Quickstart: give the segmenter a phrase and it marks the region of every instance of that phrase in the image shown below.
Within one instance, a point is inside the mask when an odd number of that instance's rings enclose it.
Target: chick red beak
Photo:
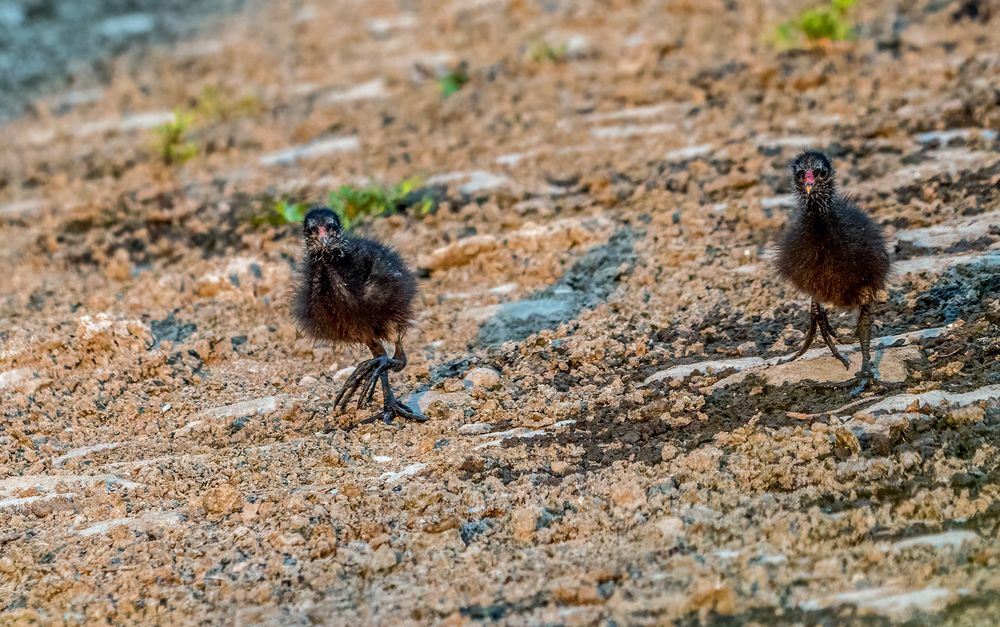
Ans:
[[[317,237],[322,240],[327,238],[327,232],[325,227],[319,226],[317,232]]]
[[[810,194],[812,190],[815,183],[815,177],[813,172],[811,169],[806,171],[805,175],[803,180],[806,193]]]

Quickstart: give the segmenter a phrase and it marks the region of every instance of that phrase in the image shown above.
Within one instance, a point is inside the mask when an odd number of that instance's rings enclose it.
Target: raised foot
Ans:
[[[391,361],[386,355],[382,355],[360,363],[344,383],[334,402],[334,407],[342,410],[346,409],[353,395],[360,389],[361,393],[358,397],[358,405],[359,409],[370,403],[377,385],[382,374],[388,371],[391,365]]]

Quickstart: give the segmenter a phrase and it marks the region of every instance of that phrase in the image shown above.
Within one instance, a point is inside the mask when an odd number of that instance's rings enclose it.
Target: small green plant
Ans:
[[[854,34],[854,26],[848,14],[857,0],[830,0],[827,5],[805,10],[797,17],[784,23],[777,28],[773,37],[775,44],[782,49],[789,49],[799,46],[803,38],[811,45],[823,41],[844,41],[852,38]]]
[[[197,147],[188,141],[186,136],[193,122],[193,116],[189,113],[182,111],[174,111],[173,119],[154,129],[154,149],[165,165],[170,166],[184,163],[194,157],[197,153]]]
[[[291,203],[284,201],[279,201],[275,207],[275,214],[279,223],[288,224],[298,223],[303,221],[308,209],[306,203]]]
[[[525,60],[536,64],[548,62],[557,63],[561,63],[567,60],[569,53],[569,45],[565,43],[553,45],[546,41],[542,40],[536,40],[527,47],[524,56]]]
[[[415,215],[422,217],[432,212],[436,205],[434,200],[429,193],[420,193],[421,181],[417,178],[410,178],[392,186],[382,186],[374,183],[363,186],[344,185],[328,194],[328,205],[339,217],[345,230],[355,226],[367,216],[375,217],[390,215],[395,213],[405,206],[413,209]],[[280,200],[273,203],[270,208],[249,218],[255,227],[267,225],[278,227],[290,224],[301,223],[308,212],[309,206],[305,203]]]
[[[261,102],[254,96],[250,95],[237,98],[231,97],[216,86],[206,86],[196,98],[196,105],[193,110],[200,120],[215,120],[228,121],[240,117],[253,115],[259,112],[261,108]]]
[[[265,209],[259,212],[251,212],[248,216],[252,224],[256,227],[267,225],[278,227],[290,224],[294,224],[302,222],[309,207],[304,203],[294,203],[283,200],[275,201],[269,210]]]
[[[433,198],[426,194],[414,202],[412,194],[419,189],[421,182],[418,178],[409,178],[394,186],[384,186],[373,184],[360,187],[345,185],[328,194],[328,205],[340,218],[345,229],[349,229],[367,216],[380,216],[391,215],[408,201],[415,209],[416,214],[422,216],[431,212],[435,206]]]
[[[439,86],[440,92],[443,98],[447,98],[453,95],[459,91],[468,83],[469,79],[467,64],[463,61],[453,69],[449,71],[439,79]]]

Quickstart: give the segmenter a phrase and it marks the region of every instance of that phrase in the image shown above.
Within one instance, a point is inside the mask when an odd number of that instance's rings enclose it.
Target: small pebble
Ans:
[[[479,367],[471,370],[467,373],[464,382],[465,388],[470,390],[481,389],[493,389],[499,386],[501,381],[500,375],[497,371],[490,368],[483,367]]]

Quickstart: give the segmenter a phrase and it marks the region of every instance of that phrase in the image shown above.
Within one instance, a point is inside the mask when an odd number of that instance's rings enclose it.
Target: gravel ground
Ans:
[[[859,39],[806,51],[774,52],[767,34],[804,3],[457,0],[440,3],[345,0],[267,4],[214,21],[211,32],[101,61],[116,70],[34,103],[29,114],[7,123],[0,163],[0,366],[0,622],[7,624],[506,624],[515,625],[792,624],[992,624],[1000,608],[1000,53],[997,3],[871,0],[855,10]],[[289,313],[289,292],[299,251],[297,228],[264,221],[277,199],[317,201],[341,184],[371,179],[388,184],[418,175],[441,202],[430,216],[408,211],[362,223],[359,230],[393,244],[421,271],[421,298],[406,371],[394,376],[398,392],[432,418],[428,423],[365,424],[372,410],[336,412],[331,399],[362,349],[317,345],[298,334]],[[894,279],[876,310],[878,385],[857,402],[844,391],[809,384],[849,378],[842,366],[819,349],[790,365],[774,365],[802,339],[808,301],[774,277],[768,250],[788,217],[785,164],[806,145],[829,152],[843,184],[885,229],[895,251]],[[152,128],[188,106],[199,113],[189,135],[199,154],[182,165],[165,166],[151,150]],[[470,81],[444,99],[437,78],[464,61]],[[853,314],[831,317],[845,342],[853,336]]]

